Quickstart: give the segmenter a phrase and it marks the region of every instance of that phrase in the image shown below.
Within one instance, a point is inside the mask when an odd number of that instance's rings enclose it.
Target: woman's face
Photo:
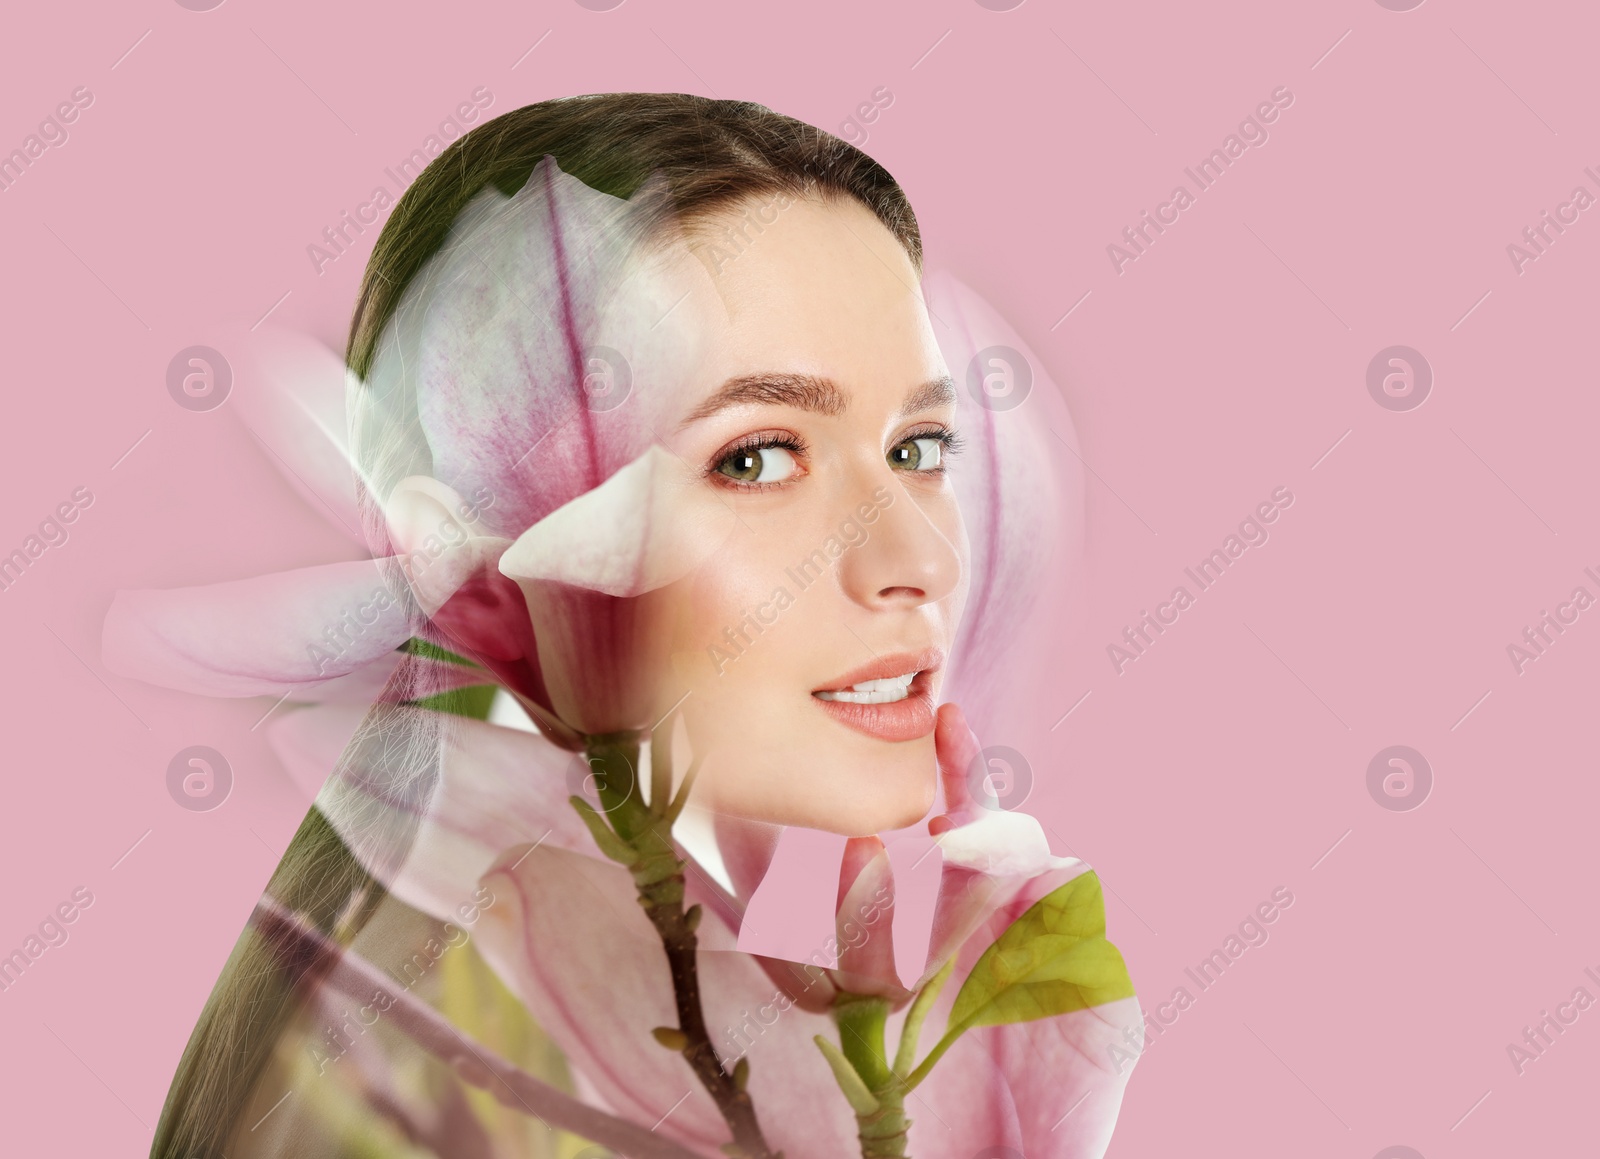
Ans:
[[[967,540],[947,471],[957,470],[954,389],[934,337],[911,260],[871,212],[855,201],[766,200],[739,207],[761,211],[734,244],[721,229],[747,220],[738,210],[697,221],[688,246],[666,250],[684,294],[669,316],[675,333],[693,335],[676,398],[653,413],[654,435],[730,516],[726,540],[686,576],[641,598],[669,658],[660,684],[663,711],[679,698],[694,755],[702,758],[695,803],[726,815],[858,835],[914,824],[932,807],[935,786],[934,709],[967,590]]]

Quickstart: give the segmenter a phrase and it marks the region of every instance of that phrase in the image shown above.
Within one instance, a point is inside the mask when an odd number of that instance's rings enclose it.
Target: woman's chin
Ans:
[[[751,821],[814,829],[849,837],[864,836],[906,828],[924,820],[934,805],[937,778],[933,737],[891,744],[874,741],[874,751],[863,753],[853,745],[842,751],[812,749],[798,767],[793,752],[773,753],[765,765],[754,755],[738,767],[715,768],[709,759],[700,786],[708,790],[702,801],[714,812]]]
[[[864,746],[853,744],[839,754],[833,767],[846,775],[831,779],[825,798],[816,802],[820,811],[827,811],[827,823],[814,826],[848,836],[864,836],[906,828],[924,819],[934,805],[937,780],[937,764],[932,734],[897,743],[867,742]]]
[[[851,819],[843,826],[830,827],[830,831],[851,837],[869,836],[907,828],[917,824],[927,817],[935,801],[931,780],[926,791],[908,794],[902,802],[885,801],[877,808],[862,811],[859,816]]]

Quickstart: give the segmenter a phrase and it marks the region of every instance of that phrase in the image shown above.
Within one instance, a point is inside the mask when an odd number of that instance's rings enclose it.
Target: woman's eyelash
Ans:
[[[801,458],[806,455],[807,447],[803,440],[789,433],[768,432],[747,435],[726,446],[717,452],[706,469],[706,475],[715,474],[719,466],[735,455],[776,448],[786,450]],[[921,439],[933,439],[941,443],[944,457],[952,457],[960,454],[965,445],[964,439],[955,430],[942,426],[914,429],[901,435],[893,445]]]
[[[932,428],[907,432],[898,439],[895,445],[918,439],[931,438],[941,442],[944,456],[954,456],[959,454],[966,444],[963,439],[955,430],[945,427],[937,426]]]
[[[750,436],[726,449],[720,457],[725,458],[729,455],[742,451],[757,450],[773,448],[782,448],[797,454],[804,454],[805,444],[793,435],[783,434],[765,434]]]
[[[719,466],[734,455],[776,448],[787,450],[799,457],[804,457],[807,448],[804,442],[791,434],[775,432],[749,434],[718,451],[707,468],[706,474],[714,474]]]

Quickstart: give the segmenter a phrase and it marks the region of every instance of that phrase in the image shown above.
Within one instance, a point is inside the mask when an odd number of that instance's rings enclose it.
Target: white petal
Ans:
[[[555,581],[620,597],[637,596],[683,577],[724,543],[735,524],[732,508],[665,449],[654,445],[599,486],[564,505],[523,533],[500,559],[500,571],[512,579]]]
[[[938,840],[946,863],[999,876],[1032,876],[1049,870],[1067,868],[1078,864],[1077,859],[1051,855],[1047,839],[1037,819],[1031,815],[1013,811],[985,809],[977,820],[941,834]]]
[[[267,457],[308,504],[355,543],[365,546],[356,500],[356,474],[349,455],[345,411],[347,372],[342,357],[308,335],[268,326],[253,334],[244,334],[229,350],[235,373],[233,405],[238,416],[268,450]]]

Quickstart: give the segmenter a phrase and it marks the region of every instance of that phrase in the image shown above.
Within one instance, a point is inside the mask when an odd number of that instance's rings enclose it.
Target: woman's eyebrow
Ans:
[[[744,404],[784,405],[829,416],[837,416],[847,410],[849,395],[831,379],[805,374],[760,373],[730,378],[682,421],[683,427],[731,407]]]
[[[744,404],[783,405],[832,417],[843,414],[849,405],[849,393],[831,379],[806,374],[760,373],[730,378],[683,420],[679,426],[684,427],[731,407]],[[949,404],[955,397],[955,386],[949,375],[918,385],[899,410],[904,415]]]
[[[956,389],[953,379],[946,375],[937,379],[931,380],[917,387],[902,406],[899,413],[903,417],[925,410],[934,409],[955,403],[956,397]]]

